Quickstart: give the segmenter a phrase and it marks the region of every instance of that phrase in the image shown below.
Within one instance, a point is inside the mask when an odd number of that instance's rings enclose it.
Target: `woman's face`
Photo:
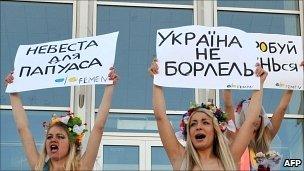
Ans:
[[[64,128],[63,128],[59,126],[54,126],[50,128],[48,133],[46,137],[46,148],[47,154],[51,159],[55,160],[59,160],[67,156],[69,152],[69,142],[68,135]]]
[[[212,118],[206,114],[202,112],[196,112],[194,113],[193,113],[189,123],[190,128],[190,133],[189,135],[192,143],[195,149],[205,149],[211,147],[212,147],[214,139],[214,129],[212,121]]]

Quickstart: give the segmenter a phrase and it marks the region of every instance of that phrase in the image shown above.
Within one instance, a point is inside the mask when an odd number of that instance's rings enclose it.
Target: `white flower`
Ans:
[[[257,153],[255,158],[257,162],[259,165],[263,165],[265,167],[269,167],[271,171],[272,170],[274,169],[271,169],[277,167],[280,163],[281,158],[280,154],[275,151],[269,151],[265,154],[261,152]]]
[[[270,151],[265,155],[267,156],[269,160],[274,160],[272,161],[280,160],[281,156],[280,158],[280,154],[275,151]]]
[[[67,124],[70,118],[70,116],[63,116],[65,117],[61,117],[60,120],[62,123]]]
[[[183,119],[184,123],[187,124],[188,124],[189,118],[189,116],[185,116]]]
[[[265,154],[261,152],[258,152],[256,155],[256,157],[260,158],[264,158],[265,156]]]
[[[233,132],[236,132],[236,128],[235,124],[231,118],[227,123],[227,129]]]
[[[215,113],[217,109],[216,106],[213,106],[213,108],[212,106],[210,110],[214,113]]]
[[[81,135],[79,134],[83,133],[84,128],[85,130],[85,125],[77,126],[79,125],[74,125],[73,129],[73,133],[74,131],[77,135]]]
[[[266,154],[266,155],[268,159],[272,159],[276,156],[277,156],[276,152],[274,151],[268,151]]]
[[[175,137],[176,136],[178,140],[180,140],[184,139],[184,135],[183,135],[182,131],[179,131],[175,133]]]

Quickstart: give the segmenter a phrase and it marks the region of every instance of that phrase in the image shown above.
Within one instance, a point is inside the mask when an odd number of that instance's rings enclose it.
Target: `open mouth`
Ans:
[[[201,133],[197,134],[195,136],[196,141],[197,140],[202,140],[207,136],[205,134]]]
[[[51,145],[50,148],[52,153],[54,153],[58,151],[59,150],[58,145]]]

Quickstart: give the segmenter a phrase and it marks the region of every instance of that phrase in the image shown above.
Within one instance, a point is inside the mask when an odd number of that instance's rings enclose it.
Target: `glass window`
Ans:
[[[281,125],[281,127],[277,135],[273,141],[272,142],[271,148],[276,151],[280,153],[282,155],[281,166],[278,170],[303,170],[304,168],[303,163],[299,166],[300,167],[290,167],[292,168],[283,167],[283,162],[284,164],[285,159],[301,159],[302,161],[303,162],[304,156],[304,149],[303,142],[304,140],[303,136],[304,124],[303,119],[284,119]]]
[[[1,161],[1,170],[30,170],[30,168],[26,157],[24,153],[23,146],[21,143],[15,144],[11,144],[1,143],[1,147],[0,149],[1,157],[0,155]],[[41,143],[37,148],[39,149],[43,148],[42,147]]]
[[[105,127],[105,131],[108,132],[127,132],[148,133],[157,133],[158,131],[157,124],[155,120],[155,118],[153,114],[123,114],[111,113],[106,123]],[[173,126],[175,131],[179,131],[179,123],[182,116],[180,115],[168,115],[170,121]]]
[[[137,146],[133,146],[113,145],[104,145],[103,148],[103,170],[139,170],[139,147]]]
[[[25,2],[19,2],[1,1],[1,34],[0,38],[1,42],[0,61],[1,69],[1,84],[8,73],[13,69],[14,59],[19,45],[24,44],[30,44],[41,43],[50,41],[67,39],[72,38],[72,13],[73,8],[72,4],[41,3]],[[24,97],[24,104],[28,105],[43,106],[69,106],[70,93],[69,92],[70,88],[64,87],[66,88],[56,88],[22,93]],[[5,92],[5,86],[1,86],[1,105],[10,105],[8,96]]]
[[[45,133],[43,125],[43,122],[49,122],[53,114],[55,113],[59,116],[63,115],[66,113],[64,112],[44,111],[26,111],[28,118],[28,119],[30,130],[36,142],[42,143],[43,142],[45,137]],[[0,118],[1,128],[1,143],[20,143],[20,140],[18,132],[13,117],[12,111],[10,110],[1,110]]]
[[[101,1],[107,1],[122,2],[126,2],[141,3],[151,3],[166,4],[174,4],[187,5],[191,5],[193,4],[193,0],[98,0]]]
[[[221,7],[233,7],[252,8],[257,8],[274,9],[293,10],[298,10],[299,8],[299,1],[297,0],[217,0],[218,2],[218,6]]]
[[[256,33],[266,33],[275,34],[296,35],[300,35],[300,22],[299,15],[285,14],[274,14],[258,13],[242,12],[218,11],[218,26],[224,26],[236,28],[243,30],[247,32]]]
[[[155,54],[156,44],[156,33],[157,29],[176,27],[193,24],[193,11],[185,9],[166,9],[146,8],[124,7],[102,6],[98,6],[97,21],[97,35],[118,31],[120,32],[118,38],[115,63],[117,69],[120,76],[120,80],[113,96],[113,108],[132,109],[151,109],[152,103],[152,79],[148,74],[147,70]],[[194,99],[194,89],[172,89],[165,89],[167,106],[168,110],[185,110],[188,106],[189,102]],[[99,106],[100,100],[104,90],[99,88],[101,86],[96,86],[96,106]]]
[[[162,147],[156,146],[152,146],[151,149],[151,156],[152,154],[151,161],[152,170],[173,170],[173,169],[167,156],[165,149]]]

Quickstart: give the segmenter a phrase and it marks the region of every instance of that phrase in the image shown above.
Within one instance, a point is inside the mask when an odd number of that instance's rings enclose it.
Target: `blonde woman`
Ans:
[[[254,130],[253,124],[258,118],[258,114],[260,113],[260,109],[263,91],[254,91],[252,97],[252,102],[250,105],[249,110],[251,114],[245,122],[236,137],[235,141],[231,144],[229,144],[221,131],[218,120],[211,111],[203,107],[199,107],[189,111],[188,110],[189,116],[186,123],[186,147],[183,147],[179,142],[175,135],[168,118],[166,115],[166,111],[165,100],[162,87],[153,84],[153,106],[159,132],[162,142],[172,166],[174,170],[236,170],[236,163],[238,162],[250,141],[249,136]],[[262,87],[267,74],[261,67],[258,67],[255,74],[260,77]],[[157,63],[155,60],[149,69],[150,74],[153,75],[158,74],[158,68]]]
[[[291,99],[293,92],[292,90],[285,90],[282,95],[281,99],[271,119],[269,120],[263,107],[261,108],[260,119],[254,123],[255,127],[253,134],[251,134],[251,140],[248,147],[243,155],[239,164],[240,166],[240,170],[251,170],[255,164],[254,157],[256,153],[261,152],[265,153],[269,151],[270,145],[272,140],[276,135],[279,130],[287,108]],[[237,128],[240,128],[247,118],[249,113],[247,111],[249,106],[251,102],[250,100],[242,100],[236,107],[236,109],[233,108],[232,94],[230,90],[223,90],[223,97],[225,108],[225,110],[228,114],[229,119],[231,119],[235,121]],[[229,132],[228,136],[231,141],[234,141],[235,137],[238,133],[238,131],[234,132]],[[299,65],[304,67],[304,61]]]
[[[31,170],[73,170],[92,170],[96,159],[103,132],[103,130],[108,114],[110,107],[114,86],[117,81],[118,77],[113,67],[109,74],[109,78],[114,81],[112,85],[106,85],[101,104],[100,105],[95,123],[90,135],[85,153],[81,157],[81,141],[86,130],[85,127],[80,118],[71,114],[61,117],[54,116],[47,126],[46,138],[44,144],[44,146],[41,153],[39,153],[36,147],[35,142],[29,128],[27,116],[23,107],[21,99],[17,93],[11,93],[10,98],[13,112],[13,116],[22,142],[24,147],[25,153]],[[5,82],[8,84],[12,83],[14,79],[11,73],[6,77]]]

